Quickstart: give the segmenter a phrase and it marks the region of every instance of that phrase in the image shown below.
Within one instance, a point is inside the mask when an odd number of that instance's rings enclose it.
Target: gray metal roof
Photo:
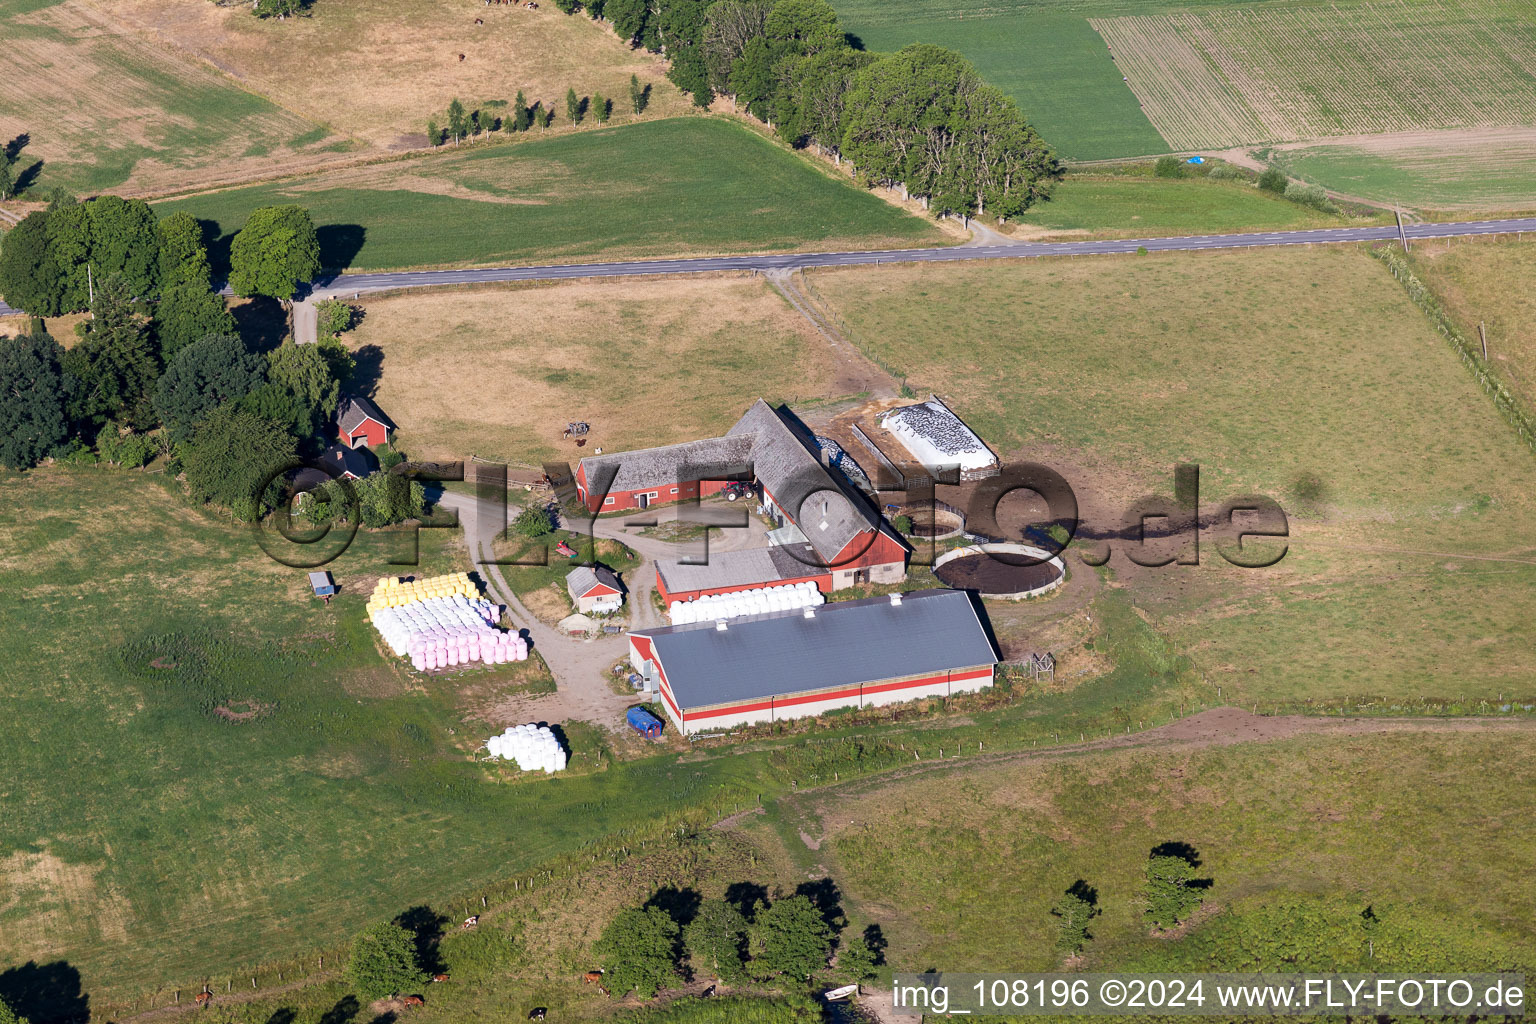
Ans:
[[[928,673],[992,665],[998,657],[971,596],[964,591],[936,589],[905,594],[897,605],[887,597],[825,604],[814,609],[814,617],[806,618],[801,610],[731,620],[724,631],[711,621],[632,632],[650,638],[672,694],[682,708],[698,708]]]
[[[337,421],[342,432],[350,434],[367,419],[372,419],[392,429],[394,425],[369,399],[359,396],[349,396],[341,399],[337,411]]]
[[[800,544],[708,553],[707,564],[686,564],[676,560],[656,560],[656,568],[666,590],[670,592],[680,592],[742,586],[823,575],[830,571],[820,567],[814,551],[809,545]]]
[[[705,439],[652,449],[590,457],[580,460],[590,489],[600,490],[605,471],[614,474],[609,491],[661,490],[661,500],[671,497],[665,489],[685,481],[718,478],[745,471],[749,464],[753,475],[802,529],[824,563],[829,563],[861,533],[878,527],[880,514],[840,473],[829,471],[821,462],[821,446],[815,436],[800,426],[790,413],[774,408],[759,398],[723,438]]]
[[[752,438],[723,437],[705,439],[656,448],[586,457],[579,461],[590,487],[599,487],[604,469],[616,472],[607,489],[614,492],[669,488],[681,483],[744,472],[751,457]],[[670,495],[663,489],[663,500]]]
[[[617,592],[622,592],[617,576],[608,568],[601,566],[578,566],[569,572],[566,577],[568,591],[574,600],[584,595],[599,584],[606,586]]]
[[[829,563],[859,534],[877,527],[879,516],[852,495],[852,487],[837,474],[830,473],[820,462],[820,446],[813,434],[791,425],[790,417],[759,398],[727,435],[751,434],[756,439],[752,449],[753,474],[796,523],[825,562]]]

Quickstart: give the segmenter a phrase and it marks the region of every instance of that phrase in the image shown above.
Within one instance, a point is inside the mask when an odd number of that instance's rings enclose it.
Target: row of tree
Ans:
[[[704,107],[718,94],[726,95],[795,146],[814,146],[839,161],[850,160],[860,181],[896,187],[945,213],[1012,218],[1047,195],[1060,171],[1054,155],[1007,94],[983,82],[973,66],[961,54],[933,45],[912,45],[892,54],[865,53],[844,32],[827,0],[555,0],[567,14],[584,7],[593,17],[608,19],[622,38],[669,58],[669,77]]]
[[[605,971],[605,985],[615,997],[634,991],[646,999],[662,988],[681,985],[687,976],[713,977],[725,983],[786,981],[798,986],[832,969],[838,977],[857,982],[873,976],[885,946],[878,927],[873,925],[860,936],[841,937],[847,923],[834,902],[813,899],[814,891],[741,902],[728,899],[705,899],[681,912],[660,894],[643,907],[621,910],[606,927],[593,949]]]
[[[453,99],[442,118],[432,117],[427,124],[427,135],[430,146],[438,146],[491,132],[524,132],[533,127],[548,128],[554,119],[554,109],[537,100],[529,105],[523,92],[519,90],[506,116],[494,114],[489,108],[498,105],[505,106],[505,100],[469,111],[458,98]],[[569,88],[565,100],[567,121],[578,125],[590,114],[597,123],[607,123],[614,111],[614,101],[599,94],[579,96],[574,88]],[[637,76],[632,74],[629,87],[631,111],[636,114],[642,113],[649,103],[650,85],[641,85]]]
[[[212,291],[212,272],[201,224],[188,213],[175,213],[159,221],[146,202],[105,195],[82,202],[61,193],[44,209],[27,214],[5,237],[0,248],[0,294],[10,306],[43,318],[82,311],[90,307],[99,283],[114,278],[134,301],[159,301],[164,307],[158,318],[178,332],[181,343],[217,330],[222,302]],[[306,209],[291,205],[254,209],[231,243],[229,285],[237,295],[289,299],[321,270],[318,234]]]

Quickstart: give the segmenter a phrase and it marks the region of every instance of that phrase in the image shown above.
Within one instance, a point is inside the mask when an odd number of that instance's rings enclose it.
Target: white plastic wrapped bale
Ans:
[[[825,603],[825,597],[812,581],[733,593],[704,596],[684,602],[672,602],[669,606],[671,621],[675,625],[732,618],[769,612],[792,611]]]
[[[550,729],[530,723],[514,727],[510,727],[501,734],[491,737],[485,745],[493,757],[514,762],[521,771],[562,772],[567,766],[568,754]]]
[[[484,600],[454,595],[377,609],[372,620],[386,644],[397,655],[408,656],[419,671],[476,661],[494,663],[527,660],[527,642],[520,636],[502,632],[495,624],[499,618],[499,608]]]

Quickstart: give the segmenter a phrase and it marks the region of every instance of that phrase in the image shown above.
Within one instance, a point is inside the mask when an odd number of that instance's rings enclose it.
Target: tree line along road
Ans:
[[[1150,252],[1344,243],[1442,238],[1536,231],[1536,217],[1481,221],[1299,230],[1280,232],[1057,242],[1028,242],[915,249],[685,258],[517,267],[324,275],[313,283],[312,297],[341,296],[400,289],[504,282],[742,271],[769,272],[840,266],[1135,253],[1142,248]],[[19,312],[0,302],[0,316]]]

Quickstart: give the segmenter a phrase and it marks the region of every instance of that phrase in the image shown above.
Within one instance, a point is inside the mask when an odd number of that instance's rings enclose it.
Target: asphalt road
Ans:
[[[473,269],[343,274],[320,278],[314,282],[314,296],[339,296],[396,289],[498,282],[699,273],[746,270],[763,272],[837,266],[1133,253],[1144,246],[1149,252],[1261,247],[1391,240],[1399,237],[1396,226],[1318,229],[1280,232],[1041,243],[1037,242],[875,251],[757,255]],[[1536,217],[1485,221],[1406,225],[1404,230],[1409,240],[1536,231]],[[17,312],[0,302],[0,316]]]

